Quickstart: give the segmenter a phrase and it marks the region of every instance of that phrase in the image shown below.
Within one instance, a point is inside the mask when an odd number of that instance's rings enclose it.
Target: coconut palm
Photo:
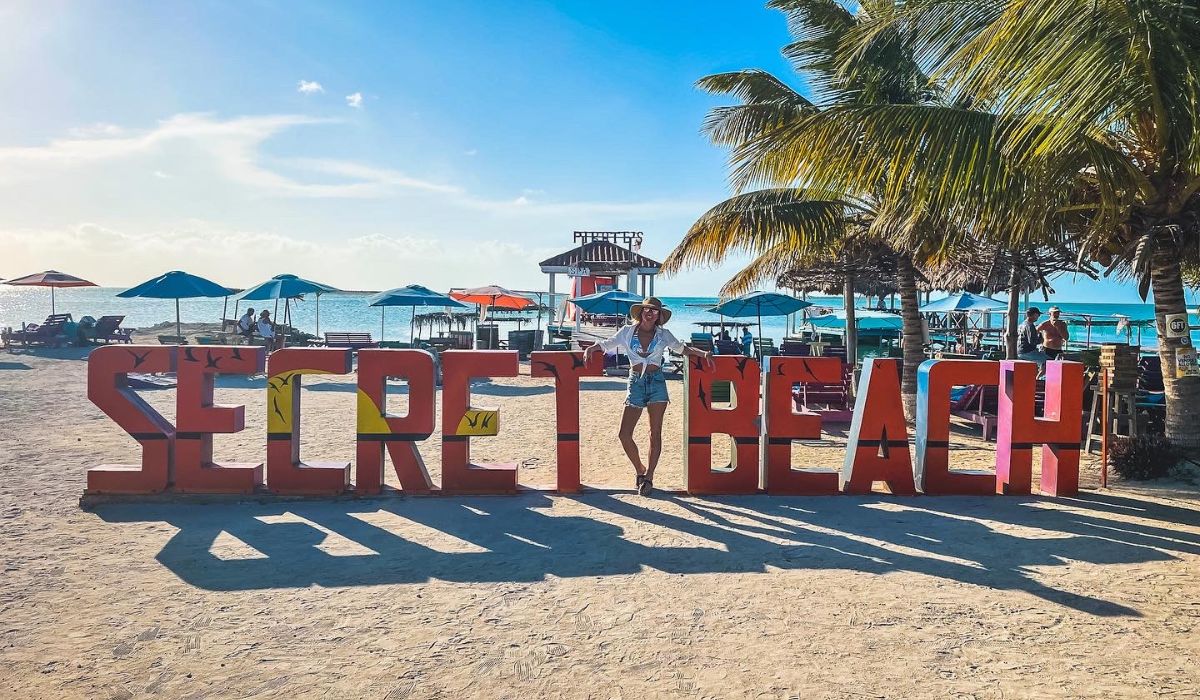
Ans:
[[[715,108],[707,117],[703,129],[717,145],[730,146],[733,177],[738,194],[713,208],[695,223],[664,263],[664,271],[720,262],[733,253],[750,253],[755,260],[724,287],[726,294],[752,287],[764,279],[775,279],[805,260],[845,260],[873,246],[885,246],[893,256],[903,321],[904,367],[902,389],[910,415],[915,405],[917,367],[924,358],[917,292],[917,268],[927,260],[948,257],[949,250],[940,244],[950,217],[930,216],[930,209],[922,205],[922,188],[908,172],[902,175],[907,180],[885,196],[882,184],[893,178],[884,172],[876,183],[814,188],[806,186],[803,172],[772,173],[771,162],[789,158],[776,149],[793,147],[795,130],[847,106],[930,103],[939,99],[938,92],[901,41],[856,58],[857,72],[847,78],[837,70],[845,58],[840,53],[860,20],[834,0],[774,0],[768,5],[784,11],[796,40],[783,51],[814,92],[814,102],[765,71],[749,70],[713,75],[698,81],[703,90],[740,97],[742,104]],[[778,136],[787,137],[789,145],[777,143]]]
[[[861,59],[901,45],[918,57],[946,90],[941,104],[843,104],[816,118],[799,119],[772,134],[772,144],[745,142],[736,154],[739,181],[803,176],[811,187],[849,191],[870,186],[885,201],[915,187],[924,206],[960,222],[952,231],[986,232],[995,239],[1018,247],[1048,237],[1069,239],[1083,259],[1098,262],[1108,273],[1136,281],[1143,298],[1152,293],[1157,317],[1185,312],[1182,268],[1200,265],[1200,6],[1191,0],[909,0],[864,2],[855,27],[844,35],[837,59],[839,80],[852,81],[864,72]],[[1200,377],[1175,377],[1176,350],[1187,342],[1158,336],[1167,400],[1166,435],[1182,447],[1200,448]]]

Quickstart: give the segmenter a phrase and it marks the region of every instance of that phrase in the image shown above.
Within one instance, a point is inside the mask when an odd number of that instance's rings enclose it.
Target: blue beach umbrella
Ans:
[[[177,336],[181,336],[179,302],[180,298],[219,297],[228,297],[232,291],[207,279],[180,271],[171,271],[117,294],[120,298],[142,298],[175,299],[176,313]]]
[[[762,316],[785,316],[811,306],[811,303],[785,294],[771,292],[755,291],[734,298],[712,307],[709,311],[725,316],[738,317],[757,317],[759,334],[762,338]]]
[[[316,332],[319,336],[319,300],[322,292],[340,291],[331,286],[308,280],[303,279],[291,274],[280,274],[248,290],[241,296],[239,300],[286,300],[297,298],[310,293],[316,296]],[[287,308],[285,303],[285,314]]]
[[[923,313],[930,312],[958,312],[999,310],[1008,308],[1005,302],[967,292],[960,292],[932,302],[920,307],[919,311]]]
[[[644,299],[639,295],[625,291],[613,289],[604,292],[592,294],[568,300],[583,312],[596,314],[628,314],[633,305],[641,303]]]
[[[429,306],[451,308],[469,309],[470,307],[454,299],[448,295],[439,293],[420,285],[411,285],[380,292],[368,298],[368,305],[381,307],[381,330],[380,339],[383,340],[384,316],[384,308],[389,306],[412,307],[425,307]],[[410,319],[410,343],[413,335],[412,323]]]

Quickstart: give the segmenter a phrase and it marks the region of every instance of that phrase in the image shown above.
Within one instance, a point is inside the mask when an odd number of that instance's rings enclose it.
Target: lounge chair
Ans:
[[[107,344],[111,342],[130,344],[132,340],[132,329],[120,328],[125,316],[121,315],[112,315],[110,316],[102,316],[97,322],[94,328],[94,341]]]
[[[325,332],[324,337],[326,347],[341,348],[348,348],[354,350],[378,347],[378,343],[373,340],[370,333],[336,332]]]
[[[851,380],[847,365],[842,362],[842,375],[843,379],[840,383],[828,384],[807,383],[798,385],[793,388],[793,401],[798,412],[811,413],[820,415],[824,423],[850,423],[852,419],[852,403],[850,397]]]
[[[714,344],[712,334],[708,333],[693,333],[687,344],[693,347],[710,352],[714,351]]]
[[[740,343],[730,340],[717,339],[713,342],[715,354],[724,356],[728,355],[731,356],[742,355],[742,347]]]
[[[998,389],[995,385],[969,385],[951,404],[950,412],[952,416],[962,418],[981,427],[982,436],[986,442],[995,440],[998,423],[997,413]]]
[[[35,345],[58,347],[71,341],[65,335],[64,330],[67,323],[72,321],[71,314],[55,314],[50,316],[40,325],[30,324],[18,331],[14,331],[11,336],[11,341],[18,342],[24,346]]]
[[[802,341],[785,339],[781,344],[779,351],[779,355],[790,356],[808,356],[812,353],[809,343]]]
[[[754,353],[756,357],[760,359],[766,356],[774,356],[779,354],[778,350],[775,345],[773,338],[755,338],[753,342],[754,344]]]
[[[157,338],[161,345],[187,345],[188,343],[186,337],[178,335],[158,335]]]

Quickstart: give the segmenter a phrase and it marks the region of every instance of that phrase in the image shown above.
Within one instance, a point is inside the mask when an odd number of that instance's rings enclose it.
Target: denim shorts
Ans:
[[[644,375],[636,374],[631,374],[628,380],[628,390],[625,405],[644,409],[649,403],[667,403],[669,399],[666,383],[665,376],[661,370],[647,371]]]

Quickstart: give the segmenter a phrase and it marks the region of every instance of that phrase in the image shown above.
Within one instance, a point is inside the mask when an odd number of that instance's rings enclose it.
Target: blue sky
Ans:
[[[278,272],[294,272],[345,288],[382,288],[417,282],[436,288],[493,283],[522,288],[545,287],[535,262],[568,247],[574,229],[638,229],[648,234],[643,252],[661,260],[696,217],[727,195],[723,154],[698,133],[705,111],[725,101],[695,91],[695,79],[710,73],[749,67],[765,68],[798,84],[778,51],[789,39],[783,16],[749,0],[698,2],[467,2],[163,2],[10,0],[0,10],[0,88],[10,99],[0,115],[0,243],[6,251],[0,278],[53,267],[110,285],[131,284],[167,269],[184,268],[232,286],[246,286]],[[664,280],[657,289],[666,294],[712,294],[735,268],[728,266]],[[1132,288],[1111,283],[1073,285],[1058,283],[1061,299],[1137,301]]]

